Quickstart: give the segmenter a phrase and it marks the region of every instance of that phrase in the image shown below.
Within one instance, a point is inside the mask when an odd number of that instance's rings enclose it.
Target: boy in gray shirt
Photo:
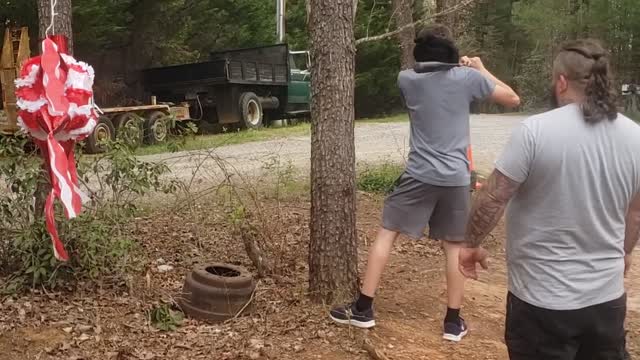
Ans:
[[[465,230],[470,203],[470,176],[467,152],[469,145],[469,113],[471,101],[489,99],[506,106],[514,107],[519,104],[519,98],[512,89],[489,73],[478,58],[460,58],[448,28],[436,24],[421,31],[416,40],[414,55],[417,62],[437,61],[456,64],[460,61],[464,66],[426,73],[417,73],[413,70],[405,70],[399,73],[398,85],[409,113],[411,128],[410,151],[405,173],[398,179],[395,190],[386,199],[383,212],[383,226],[369,252],[368,264],[360,296],[354,303],[334,308],[330,315],[335,322],[368,329],[376,325],[372,308],[373,297],[395,241],[400,233],[415,239],[421,239],[428,225],[431,239],[442,240],[447,259],[446,271],[448,296],[448,309],[444,324],[444,339],[458,341],[467,334],[467,327],[460,315],[464,289],[464,278],[458,269],[458,253],[464,240]]]
[[[486,264],[486,253],[479,246],[507,208],[507,259],[509,287],[506,327],[506,340],[511,360],[622,360],[626,357],[624,323],[626,312],[624,276],[631,265],[631,254],[640,236],[640,126],[617,112],[615,94],[607,53],[597,41],[580,40],[564,44],[555,60],[553,71],[553,96],[558,107],[551,111],[526,119],[514,132],[501,157],[497,160],[494,172],[474,203],[467,232],[469,247],[460,252],[461,271],[468,277],[476,278],[476,263]]]

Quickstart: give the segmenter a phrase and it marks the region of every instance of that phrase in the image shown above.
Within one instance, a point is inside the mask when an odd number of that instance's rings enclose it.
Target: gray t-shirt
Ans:
[[[630,202],[640,191],[640,126],[621,114],[614,122],[606,121],[591,126],[584,121],[579,106],[574,104],[526,119],[514,132],[502,155],[496,163],[496,170],[522,185],[507,208],[507,254],[510,291],[520,299],[535,306],[553,310],[575,310],[614,300],[623,295],[625,218]]]
[[[476,70],[466,67],[458,67],[451,70],[420,74],[411,69],[400,72],[398,79],[398,85],[409,113],[411,124],[410,149],[406,170],[409,175],[424,183],[439,186],[466,186],[470,184],[469,163],[467,156],[470,133],[469,125],[470,105],[472,101],[484,99],[493,93],[495,85]]]

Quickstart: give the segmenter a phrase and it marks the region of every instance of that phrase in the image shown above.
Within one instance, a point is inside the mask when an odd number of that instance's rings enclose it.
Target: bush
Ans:
[[[108,150],[103,154],[91,157],[78,156],[78,170],[82,185],[88,190],[91,199],[80,216],[70,221],[64,218],[61,206],[56,205],[56,221],[61,238],[71,258],[67,263],[58,262],[54,257],[50,237],[46,231],[40,209],[34,206],[33,197],[42,181],[49,182],[41,167],[41,159],[33,152],[26,151],[28,140],[20,137],[0,137],[0,182],[4,182],[8,189],[0,192],[0,272],[11,279],[5,291],[15,291],[24,286],[41,286],[53,288],[64,283],[71,284],[80,280],[121,282],[135,263],[131,254],[136,244],[129,236],[128,224],[138,212],[135,202],[139,197],[154,191],[172,192],[177,187],[172,183],[165,183],[161,176],[169,171],[166,165],[140,162],[133,154],[133,148],[120,140],[107,144]]]
[[[376,166],[371,166],[364,169],[359,175],[357,181],[357,185],[359,190],[371,193],[375,193],[386,194],[392,191],[395,185],[395,183],[402,173],[404,169],[401,165],[390,163],[386,163]]]

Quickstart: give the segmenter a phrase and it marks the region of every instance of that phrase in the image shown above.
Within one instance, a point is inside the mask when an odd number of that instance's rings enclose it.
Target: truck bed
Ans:
[[[241,49],[212,53],[210,61],[148,69],[142,71],[143,84],[147,91],[154,92],[166,90],[183,91],[187,89],[228,84],[241,84],[286,86],[289,81],[289,58],[287,45],[276,45],[264,47]]]

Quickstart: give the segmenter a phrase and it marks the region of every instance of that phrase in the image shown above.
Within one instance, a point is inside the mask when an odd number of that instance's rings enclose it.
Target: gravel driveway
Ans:
[[[259,173],[268,162],[278,159],[282,163],[290,162],[297,168],[303,170],[308,169],[310,160],[310,137],[290,137],[276,140],[225,146],[215,149],[143,156],[140,160],[156,162],[164,162],[171,168],[173,176],[184,181],[192,179],[199,182],[211,177],[220,177],[219,163],[222,161],[237,172],[247,174]],[[400,123],[366,124],[356,126],[355,136],[356,140],[356,158],[358,163],[376,163],[386,161],[402,162],[408,153],[409,123]],[[480,115],[472,117],[472,141],[476,168],[481,171],[490,171],[494,160],[508,139],[510,132],[524,117],[520,115]]]

